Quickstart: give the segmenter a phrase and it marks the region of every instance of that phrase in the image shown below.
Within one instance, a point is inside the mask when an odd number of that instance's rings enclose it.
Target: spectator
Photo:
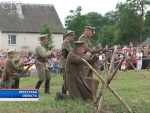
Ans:
[[[21,51],[20,54],[19,59],[20,57],[21,62],[26,63],[28,62],[27,58],[24,51]],[[25,77],[30,76],[29,73],[24,73],[26,74],[21,74],[21,76]]]
[[[27,59],[27,58],[24,51],[21,51],[20,54],[20,58],[22,62],[28,62]]]
[[[47,67],[50,71],[52,73],[54,69],[54,61],[52,59],[48,59],[48,62],[46,64]]]
[[[133,47],[133,43],[131,41],[129,45],[130,48]]]
[[[52,71],[56,74],[59,74],[60,73],[60,69],[58,65],[59,64],[55,62],[54,65],[54,71]]]
[[[142,66],[142,62],[143,52],[142,54],[141,49],[138,49],[138,52],[136,54],[138,60],[137,61],[137,70],[141,70]]]
[[[6,56],[4,51],[2,49],[0,52],[0,56],[1,58],[5,58]]]
[[[29,52],[27,56],[27,60],[31,60],[33,57],[32,52]]]
[[[133,53],[131,50],[131,55],[133,55],[132,60],[132,62],[134,66],[135,68],[137,64],[137,61],[136,50],[133,50]]]
[[[127,63],[128,62],[124,60],[122,63],[121,68],[121,70],[125,71]]]
[[[147,59],[146,59],[142,61],[142,69],[146,69],[147,68],[149,64],[149,60]],[[141,58],[149,58],[148,53],[148,51],[146,47],[144,50],[143,57]]]

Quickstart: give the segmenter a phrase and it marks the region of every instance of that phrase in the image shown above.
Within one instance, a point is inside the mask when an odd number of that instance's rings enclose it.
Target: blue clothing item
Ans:
[[[0,57],[5,57],[5,55],[4,54],[0,54]]]
[[[59,74],[60,73],[60,69],[57,64],[54,64],[54,71],[52,71],[56,74]]]

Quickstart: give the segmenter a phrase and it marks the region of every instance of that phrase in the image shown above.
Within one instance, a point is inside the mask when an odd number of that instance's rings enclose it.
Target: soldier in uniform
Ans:
[[[71,98],[76,99],[84,99],[82,100],[92,99],[96,96],[96,92],[98,87],[99,81],[93,78],[88,77],[84,77],[83,74],[82,68],[82,64],[84,64],[84,63],[81,58],[82,58],[88,61],[89,63],[97,61],[99,58],[96,56],[92,56],[90,52],[87,52],[85,56],[85,54],[83,54],[84,50],[83,45],[84,45],[84,41],[75,41],[74,43],[74,47],[73,51],[69,53],[67,58],[66,65],[66,85],[67,89],[69,92]]]
[[[22,74],[28,73],[27,72],[29,69],[31,65],[32,67],[32,64],[28,64],[27,68],[25,69],[24,70],[23,66],[19,68],[19,71],[18,69],[15,73],[14,71],[12,78],[11,76],[11,79],[14,80],[14,84],[12,84],[12,88],[16,89],[19,88],[20,80],[21,73]],[[16,58],[14,61],[15,65],[19,65],[17,64],[19,63],[21,59],[20,58]],[[25,63],[24,65],[26,65]]]
[[[66,82],[65,80],[66,87],[69,92],[69,95],[64,94],[59,92],[56,93],[55,100],[64,99],[72,98],[73,99],[80,99],[85,100],[90,99],[94,99],[94,97],[96,97],[97,88],[98,88],[99,81],[93,78],[83,76],[82,65],[84,63],[81,58],[85,59],[86,60],[91,64],[93,62],[97,61],[99,58],[96,56],[91,55],[90,51],[85,54],[83,54],[84,50],[83,45],[84,45],[84,41],[75,41],[73,50],[69,53],[66,62],[66,69],[65,67],[66,75]]]
[[[35,50],[35,54],[37,57],[36,63],[35,64],[36,68],[38,71],[39,75],[39,79],[35,87],[37,89],[39,89],[42,83],[45,81],[45,94],[50,94],[49,87],[50,89],[50,83],[51,77],[49,69],[46,67],[47,58],[49,58],[53,57],[53,52],[47,52],[46,49],[46,45],[48,41],[47,36],[48,35],[42,35],[38,38],[40,38],[41,43],[37,46]]]
[[[24,65],[23,62],[19,62],[16,66],[14,63],[13,56],[14,58],[14,50],[13,49],[9,49],[7,52],[8,56],[7,54],[7,58],[4,64],[4,69],[2,75],[2,76],[1,80],[2,78],[3,88],[11,88],[11,87],[13,83],[13,77],[14,72],[18,71],[20,68],[21,67]],[[18,80],[17,82],[14,83],[15,87],[15,88],[19,88],[18,84],[19,80],[19,76],[17,75],[18,76],[14,76],[14,78]]]
[[[85,30],[83,34],[80,36],[79,41],[85,41],[84,46],[84,51],[86,52],[90,52],[92,50],[92,46],[90,40],[90,39],[92,36],[94,32],[95,28],[90,26],[85,26]],[[85,78],[86,77],[93,77],[92,72],[88,67],[89,66],[83,65],[83,70]],[[92,67],[94,65],[93,63]]]
[[[63,79],[65,82],[66,78],[65,67],[66,63],[66,59],[68,54],[72,49],[71,44],[70,44],[74,39],[75,35],[74,31],[69,31],[66,33],[66,37],[62,44],[61,49],[61,53],[60,64],[60,68],[61,72],[60,70],[61,73],[59,73],[63,75]],[[66,94],[66,90],[65,85],[64,83],[65,83],[64,81],[62,88],[62,93]]]

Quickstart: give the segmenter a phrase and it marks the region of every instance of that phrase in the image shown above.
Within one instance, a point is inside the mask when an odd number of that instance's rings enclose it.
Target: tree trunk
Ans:
[[[143,6],[144,8],[143,3],[142,1],[141,5],[141,9],[140,22],[140,43],[142,43],[143,33],[143,21],[144,11]]]

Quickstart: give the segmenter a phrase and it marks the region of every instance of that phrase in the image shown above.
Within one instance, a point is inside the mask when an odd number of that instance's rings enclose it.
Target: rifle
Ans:
[[[104,49],[95,50],[91,50],[90,53],[93,54],[100,53],[104,53],[109,52],[114,50],[114,47],[110,48]],[[123,49],[121,48],[116,48],[119,49]]]
[[[24,66],[27,66],[35,64],[34,62],[32,63],[25,63]]]

